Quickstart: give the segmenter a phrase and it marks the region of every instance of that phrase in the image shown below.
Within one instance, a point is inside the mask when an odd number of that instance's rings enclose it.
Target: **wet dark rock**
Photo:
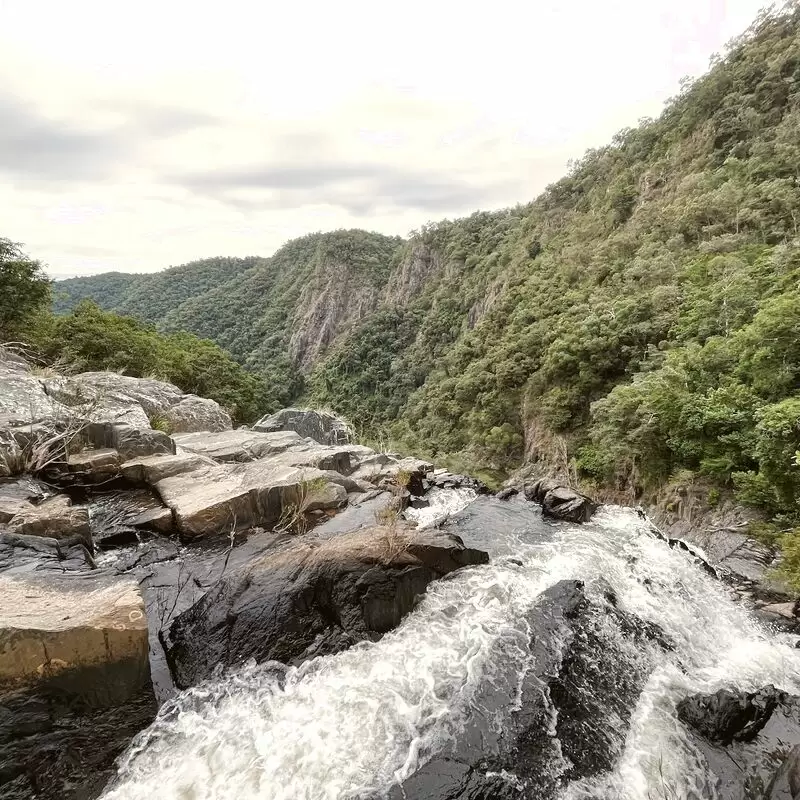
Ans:
[[[135,582],[86,581],[76,577],[2,576],[0,582],[4,604],[0,612],[0,793],[4,797],[26,800],[86,799],[96,797],[113,772],[115,759],[125,750],[133,736],[152,721],[157,709],[150,681],[147,628],[142,599]]]
[[[666,538],[670,548],[678,548],[690,554],[701,568],[710,575],[715,578],[719,577],[717,570],[699,553],[697,549],[682,539],[670,538]]]
[[[679,707],[679,716],[688,722],[687,731],[702,755],[714,783],[715,795],[720,800],[741,800],[745,798],[757,798],[766,800],[795,798],[785,793],[786,783],[784,779],[794,767],[794,761],[786,762],[796,742],[800,741],[800,698],[768,686],[754,693],[723,690],[712,695],[702,695],[686,698]],[[783,789],[784,794],[773,794]]]
[[[514,487],[508,487],[496,493],[497,499],[502,500],[506,500],[510,498],[519,494],[519,490]]]
[[[530,668],[519,686],[519,672],[512,659],[506,675],[496,675],[492,687],[485,688],[472,707],[486,709],[472,716],[454,744],[415,773],[392,792],[392,800],[482,800],[498,799],[550,800],[558,796],[566,783],[574,779],[594,777],[612,768],[623,749],[631,714],[658,654],[643,645],[655,638],[653,629],[633,615],[623,614],[602,596],[598,599],[579,581],[563,581],[545,591],[528,616]],[[490,721],[495,713],[505,714],[502,735]]]
[[[150,531],[167,535],[173,531],[172,513],[150,489],[130,489],[105,493],[97,493],[92,496],[88,505],[91,531],[94,544],[101,549],[137,544],[141,539],[142,533]]]
[[[295,664],[314,656],[335,653],[363,639],[375,640],[399,624],[431,581],[461,566],[488,562],[484,552],[465,548],[457,537],[431,532],[418,539],[412,530],[368,529],[309,543],[282,537],[265,556],[224,577],[193,606],[174,620],[167,641],[168,657],[177,686],[186,687],[209,677],[217,666],[231,667],[251,658]]]
[[[94,561],[86,545],[81,541],[73,541],[37,536],[28,536],[0,531],[0,573],[13,571],[22,573],[34,571],[57,574],[86,571],[94,568]]]
[[[177,558],[180,552],[176,543],[172,540],[161,538],[157,538],[140,544],[136,547],[126,551],[114,565],[115,570],[120,573],[127,572],[138,567],[143,567],[171,560]]]
[[[754,693],[723,689],[711,695],[697,695],[686,698],[679,703],[677,710],[679,719],[710,741],[726,745],[736,741],[749,741],[755,738],[768,721],[784,695],[773,686],[768,686]]]
[[[489,494],[489,488],[479,480],[470,476],[459,474],[455,474],[442,470],[427,474],[426,482],[430,487],[434,487],[442,489],[465,488],[472,489],[479,494]]]
[[[588,497],[551,479],[543,479],[525,486],[524,493],[527,500],[539,503],[542,507],[542,512],[544,516],[572,523],[584,523],[589,521],[599,506]]]
[[[767,789],[764,800],[800,800],[800,745],[796,745],[789,753]]]

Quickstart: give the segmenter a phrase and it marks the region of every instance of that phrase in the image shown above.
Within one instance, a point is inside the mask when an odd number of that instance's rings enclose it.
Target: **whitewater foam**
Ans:
[[[530,506],[524,526],[493,531],[499,557],[490,565],[466,569],[432,586],[418,608],[394,631],[375,643],[364,643],[338,655],[316,659],[297,668],[253,664],[209,684],[186,691],[165,706],[151,728],[138,737],[121,763],[119,779],[107,800],[247,800],[266,797],[278,800],[353,798],[377,794],[409,775],[456,737],[472,711],[480,689],[510,673],[523,677],[528,653],[525,615],[546,588],[566,578],[605,579],[616,593],[620,607],[660,626],[676,646],[654,669],[635,708],[620,760],[612,773],[596,781],[575,782],[564,796],[646,800],[657,795],[666,774],[680,797],[703,796],[697,757],[675,717],[676,701],[690,691],[711,691],[730,684],[749,689],[768,683],[799,692],[800,653],[780,638],[767,637],[724,587],[696,567],[690,556],[648,535],[647,527],[630,509],[605,509],[587,526],[548,526]],[[498,713],[492,723],[502,727],[504,714]]]

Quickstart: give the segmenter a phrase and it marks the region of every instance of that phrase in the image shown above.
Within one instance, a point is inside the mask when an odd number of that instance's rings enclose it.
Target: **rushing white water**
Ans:
[[[421,509],[409,508],[404,512],[404,516],[417,524],[417,528],[422,529],[433,527],[465,508],[476,498],[477,494],[474,490],[467,488],[447,489],[433,488],[428,493],[425,498],[429,505]]]
[[[478,691],[506,674],[511,663],[524,673],[527,639],[524,617],[544,589],[565,578],[604,578],[616,591],[619,607],[659,625],[676,644],[674,652],[662,654],[635,708],[621,758],[612,774],[567,786],[564,797],[645,800],[657,796],[666,778],[676,797],[704,796],[696,755],[675,716],[676,702],[689,693],[734,686],[751,690],[770,683],[792,692],[800,692],[800,651],[792,648],[794,637],[764,634],[723,586],[697,568],[690,556],[648,535],[633,511],[604,508],[590,525],[548,527],[530,506],[523,524],[497,526],[484,535],[493,542],[492,564],[467,569],[431,587],[421,605],[384,639],[289,669],[271,665],[251,666],[218,682],[192,689],[168,704],[150,730],[139,737],[123,761],[118,784],[106,796],[108,800],[217,800],[350,798],[375,794],[406,777],[455,738],[474,708]]]

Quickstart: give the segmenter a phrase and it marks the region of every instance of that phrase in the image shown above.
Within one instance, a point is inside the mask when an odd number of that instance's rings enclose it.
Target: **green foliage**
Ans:
[[[18,339],[24,334],[24,327],[29,320],[47,301],[50,295],[50,283],[40,263],[29,258],[23,253],[18,245],[4,238],[0,238],[0,343]]]
[[[428,456],[504,473],[557,438],[582,478],[639,495],[684,472],[785,519],[800,518],[797,456],[800,436],[800,7],[792,2],[782,10],[765,12],[704,77],[685,84],[660,117],[617,134],[608,146],[592,150],[530,205],[426,225],[405,241],[357,231],[315,234],[290,242],[269,259],[258,260],[216,285],[149,303],[155,289],[133,284],[143,302],[128,309],[167,331],[186,330],[216,342],[275,389],[269,402],[285,403],[300,395],[345,413],[364,434],[390,440]],[[188,266],[179,281],[191,281]],[[102,357],[120,361],[115,350]]]
[[[55,282],[53,296],[53,313],[61,315],[71,312],[83,299],[91,299],[99,306],[106,310],[114,310],[137,283],[150,277],[128,273],[110,272],[103,274],[72,278]]]
[[[237,421],[250,421],[277,407],[275,397],[258,377],[247,372],[217,345],[185,333],[170,335],[159,334],[154,328],[131,318],[103,311],[89,301],[83,300],[70,315],[50,318],[49,324],[34,332],[37,344],[48,357],[65,361],[76,371],[113,370],[136,377],[154,377],[171,382],[185,391],[214,399],[229,410]]]

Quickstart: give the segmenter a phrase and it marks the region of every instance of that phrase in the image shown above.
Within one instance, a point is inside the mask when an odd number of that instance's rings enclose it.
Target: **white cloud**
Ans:
[[[287,239],[314,230],[354,225],[400,235],[428,220],[527,201],[563,172],[567,161],[645,115],[656,115],[684,73],[703,72],[711,54],[747,25],[760,6],[758,0],[628,0],[471,4],[449,0],[411,0],[401,5],[347,1],[189,3],[142,0],[135,5],[81,1],[0,0],[0,201],[4,210],[2,235],[24,242],[29,253],[46,261],[55,275],[114,270],[150,271],[210,254],[268,254]]]

